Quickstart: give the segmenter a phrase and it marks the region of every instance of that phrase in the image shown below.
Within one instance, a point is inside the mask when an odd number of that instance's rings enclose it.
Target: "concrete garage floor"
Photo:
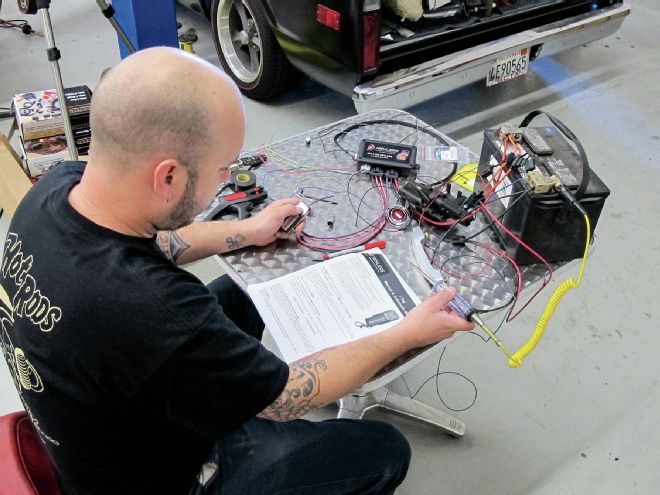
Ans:
[[[452,340],[444,355],[440,370],[463,373],[479,388],[476,403],[467,411],[454,413],[468,425],[465,437],[456,440],[413,421],[378,412],[368,416],[397,424],[411,441],[414,458],[409,475],[398,494],[564,495],[571,494],[656,494],[660,489],[660,440],[659,325],[660,311],[656,279],[660,271],[660,224],[657,213],[660,202],[660,50],[656,26],[660,25],[660,8],[654,0],[631,1],[633,12],[616,36],[562,55],[534,62],[528,76],[487,90],[484,84],[474,84],[412,109],[412,113],[473,149],[480,150],[483,129],[508,121],[516,123],[532,109],[544,108],[561,118],[581,139],[594,170],[612,190],[597,230],[596,248],[588,264],[583,286],[563,301],[541,345],[521,369],[510,370],[496,347],[467,335]],[[53,2],[51,10],[57,42],[63,53],[62,68],[66,85],[87,84],[94,88],[102,69],[119,61],[114,33],[92,1]],[[351,100],[305,79],[296,92],[268,104],[246,101],[248,125],[246,149],[355,114]],[[0,107],[15,93],[54,86],[43,39],[3,29],[0,33]],[[501,334],[510,347],[518,347],[530,333],[550,292],[504,330]],[[474,392],[469,382],[448,373],[438,380],[445,403],[460,410],[471,402]],[[194,46],[199,55],[217,64],[208,23],[181,8],[178,16],[186,27],[197,26],[201,40]],[[20,407],[4,364],[0,368],[0,415]],[[436,371],[436,359],[430,359],[405,376],[413,390]],[[443,410],[432,382],[417,397]],[[207,281],[218,273],[213,262],[196,265],[193,270]],[[18,15],[14,2],[5,2],[0,17],[13,18]],[[314,417],[330,417],[337,413],[335,407],[327,407]],[[40,17],[32,17],[34,28],[41,29]],[[7,131],[10,122],[0,120],[0,130]]]

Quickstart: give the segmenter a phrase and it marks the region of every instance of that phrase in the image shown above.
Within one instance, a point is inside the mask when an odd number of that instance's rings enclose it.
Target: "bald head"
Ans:
[[[216,67],[196,57],[179,50],[161,47],[143,50],[127,58],[107,73],[94,92],[91,109],[92,155],[97,161],[120,167],[130,167],[136,162],[169,159],[175,159],[185,166],[192,168],[209,153],[209,149],[223,147],[228,136],[225,130],[239,128],[241,132],[232,134],[231,139],[242,139],[243,117],[242,99],[234,83]]]

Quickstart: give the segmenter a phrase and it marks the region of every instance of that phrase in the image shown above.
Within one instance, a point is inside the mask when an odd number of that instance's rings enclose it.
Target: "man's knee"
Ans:
[[[384,457],[390,460],[392,472],[401,472],[402,478],[406,475],[411,459],[411,448],[409,443],[405,436],[395,427],[388,423],[380,422],[373,422],[379,430],[378,435],[381,444],[379,447],[382,452]]]
[[[369,456],[372,467],[379,472],[380,480],[378,484],[379,488],[377,493],[392,493],[403,481],[407,474],[411,458],[411,450],[409,442],[397,428],[388,423],[376,421],[360,420],[367,431],[361,440],[369,445],[370,452]]]
[[[212,281],[206,286],[212,294],[216,295],[221,303],[223,299],[240,297],[242,292],[236,283],[227,274],[223,274]]]
[[[249,296],[226,274],[217,278],[207,285],[209,292],[217,297],[218,301],[226,316],[245,332],[258,339],[261,339],[264,328],[264,323]]]

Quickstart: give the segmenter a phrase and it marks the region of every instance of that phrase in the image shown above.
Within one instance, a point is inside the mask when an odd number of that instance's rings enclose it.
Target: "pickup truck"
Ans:
[[[379,108],[406,108],[484,78],[490,86],[524,75],[534,60],[610,36],[619,29],[631,8],[621,0],[178,0],[210,18],[216,48],[222,65],[247,97],[262,100],[273,98],[290,89],[301,72],[322,84],[351,97],[358,112]]]

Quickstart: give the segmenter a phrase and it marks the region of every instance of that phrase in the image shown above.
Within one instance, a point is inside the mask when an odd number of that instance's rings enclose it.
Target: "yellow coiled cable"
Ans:
[[[538,321],[535,329],[528,341],[517,351],[513,355],[508,362],[509,366],[514,368],[518,367],[522,364],[522,360],[535,348],[541,339],[549,322],[553,315],[558,305],[566,293],[571,289],[578,288],[581,282],[585,267],[591,235],[591,227],[588,215],[584,214],[587,234],[583,258],[580,267],[577,282],[571,277],[560,284],[555,290]]]

